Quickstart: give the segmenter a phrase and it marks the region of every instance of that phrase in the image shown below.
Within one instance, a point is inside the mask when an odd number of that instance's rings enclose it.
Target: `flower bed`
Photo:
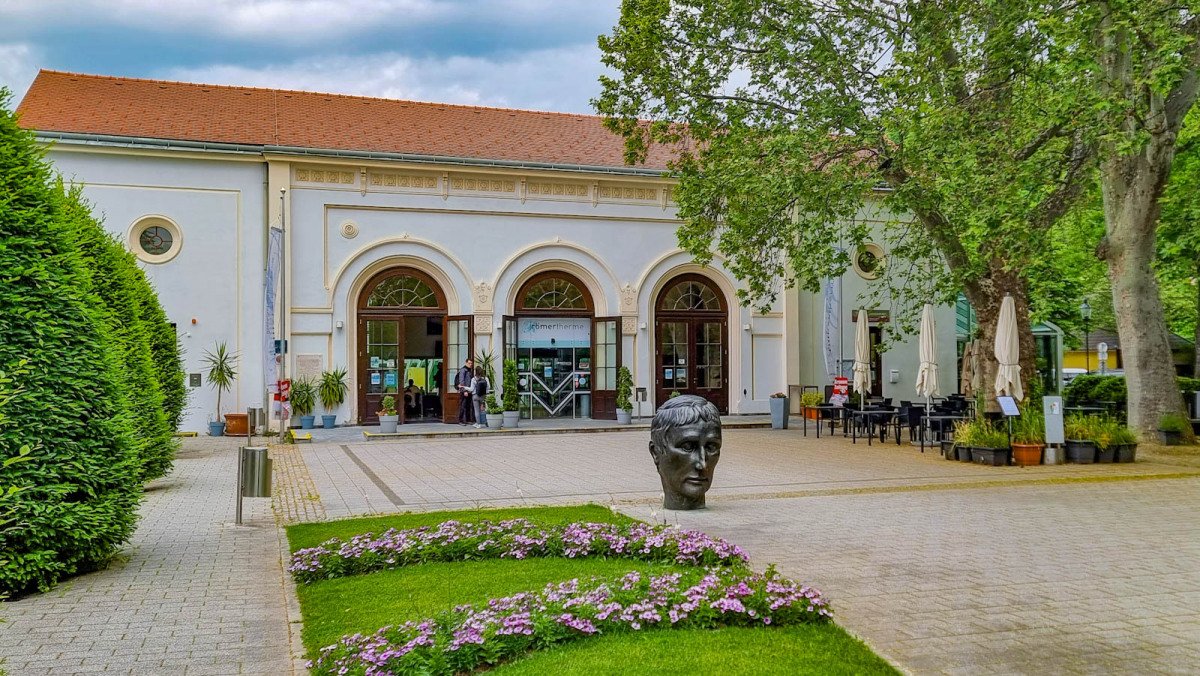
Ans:
[[[498,522],[482,521],[470,523],[447,521],[438,526],[403,530],[391,529],[377,536],[368,532],[346,540],[332,539],[319,546],[296,551],[288,568],[298,582],[306,582],[371,572],[426,562],[444,562],[504,558],[522,559],[532,557],[607,557],[669,562],[698,566],[744,566],[749,559],[741,548],[720,538],[713,538],[701,532],[639,523],[624,525],[597,523],[574,523],[558,526],[540,526],[523,518]]]
[[[320,657],[309,665],[314,674],[443,674],[466,673],[513,658],[529,651],[598,634],[644,630],[658,627],[704,629],[728,626],[786,625],[827,621],[831,614],[820,592],[778,576],[772,568],[760,575],[739,568],[700,570],[646,577],[635,571],[614,580],[571,581],[549,585],[539,593],[522,593],[474,606],[461,606],[430,619],[383,628],[368,637],[357,633],[321,650]]]

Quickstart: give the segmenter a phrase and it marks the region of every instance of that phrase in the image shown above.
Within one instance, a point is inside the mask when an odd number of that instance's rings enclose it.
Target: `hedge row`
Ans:
[[[90,215],[77,190],[67,190],[53,174],[31,134],[19,128],[7,105],[7,93],[0,90],[0,337],[0,372],[21,374],[14,380],[15,394],[2,401],[0,436],[0,515],[0,593],[50,589],[60,578],[102,566],[133,532],[143,481],[166,472],[175,447],[151,339],[166,321],[147,310],[159,305],[138,266]],[[20,456],[22,448],[31,448],[28,459],[12,464],[3,461]]]
[[[1119,375],[1078,375],[1064,388],[1064,397],[1067,405],[1078,405],[1087,403],[1109,401],[1116,402],[1118,410],[1125,408],[1127,403],[1126,377]],[[1190,397],[1200,389],[1200,378],[1177,377],[1177,381],[1181,394],[1185,397]]]

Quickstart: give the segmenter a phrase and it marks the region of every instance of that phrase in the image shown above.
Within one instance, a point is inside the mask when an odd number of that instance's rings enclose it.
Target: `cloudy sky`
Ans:
[[[589,100],[598,93],[599,53],[595,38],[616,23],[619,0],[0,0],[0,85],[7,86],[19,100],[40,68],[99,74],[322,91],[384,97],[574,112],[591,112]]]

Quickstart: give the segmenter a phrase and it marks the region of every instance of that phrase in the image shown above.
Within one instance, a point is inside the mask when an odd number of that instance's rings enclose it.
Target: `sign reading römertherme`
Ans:
[[[520,318],[518,324],[518,347],[545,348],[574,348],[591,346],[591,338],[590,334],[591,322],[590,318]]]

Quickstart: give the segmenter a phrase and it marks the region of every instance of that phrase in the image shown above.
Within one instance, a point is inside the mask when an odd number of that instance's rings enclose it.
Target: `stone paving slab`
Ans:
[[[777,563],[781,571],[820,588],[830,597],[838,620],[903,669],[919,674],[1195,673],[1200,666],[1200,526],[1194,516],[1200,508],[1200,479],[1186,479],[1047,486],[1034,485],[997,488],[761,500],[713,501],[705,512],[652,512],[648,506],[621,506],[621,510],[635,517],[663,519],[736,541],[748,550],[756,564]]]
[[[299,447],[328,518],[339,518],[358,514],[519,504],[532,501],[545,504],[656,502],[662,492],[647,448],[648,434],[634,431],[598,435],[552,435],[515,438],[482,436],[462,439],[412,439],[401,441],[303,445]],[[710,496],[748,498],[945,486],[974,483],[1088,479],[1194,473],[1194,469],[1150,463],[1016,467],[991,467],[947,461],[931,450],[923,453],[911,445],[853,443],[841,437],[805,437],[798,430],[731,429],[725,431],[725,445]]]
[[[233,526],[237,440],[199,437],[185,440],[172,473],[148,487],[135,536],[107,569],[67,580],[48,593],[0,604],[0,666],[15,676],[30,674],[122,673],[133,674],[295,674],[288,620],[287,588],[281,564],[280,537],[268,500],[247,499],[244,507],[243,526]]]

